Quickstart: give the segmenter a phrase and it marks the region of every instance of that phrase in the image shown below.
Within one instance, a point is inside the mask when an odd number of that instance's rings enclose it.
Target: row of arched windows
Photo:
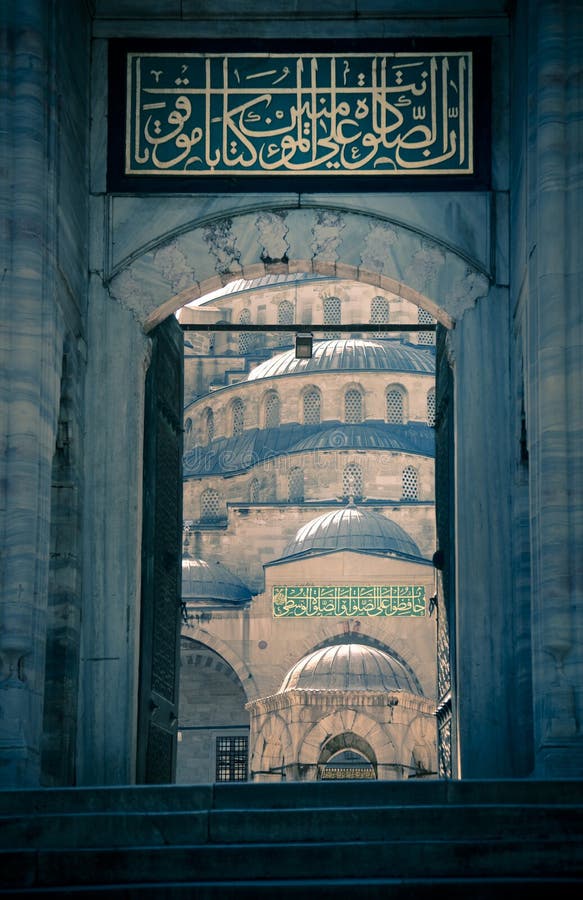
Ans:
[[[381,325],[390,323],[390,305],[388,300],[380,295],[371,299],[369,323]],[[323,325],[341,325],[342,319],[342,304],[340,298],[332,296],[323,299]],[[294,324],[295,312],[294,304],[288,300],[283,300],[277,306],[277,323],[283,325],[290,325]],[[250,352],[255,347],[255,334],[248,332],[240,332],[239,337],[239,352],[243,355]],[[418,306],[418,324],[429,324],[435,322],[434,318],[424,309]],[[434,331],[421,331],[418,338],[420,344],[434,344]],[[239,324],[251,324],[251,312],[249,308],[244,308],[239,312]],[[340,332],[331,330],[323,333],[325,339],[334,339],[340,337]],[[380,331],[371,333],[373,337],[378,338],[386,337],[386,332]]]
[[[407,391],[400,386],[392,386],[387,391],[385,397],[385,418],[388,423],[403,424],[406,419]],[[349,424],[361,424],[364,418],[363,405],[363,393],[357,388],[350,388],[344,394],[344,423]],[[316,425],[321,423],[321,391],[313,386],[303,394],[303,424]],[[280,424],[280,398],[276,391],[270,391],[264,399],[264,428],[277,428]],[[246,428],[246,413],[244,401],[239,398],[233,400],[230,409],[230,432],[232,436],[240,435]],[[214,412],[208,407],[203,414],[203,438],[208,444],[213,441],[215,434]],[[426,397],[426,420],[428,425],[433,427],[435,423],[435,389],[431,388]]]
[[[224,500],[215,488],[207,488],[202,492],[200,500],[200,520],[209,523],[225,520],[226,512]],[[342,476],[342,495],[345,500],[352,498],[357,501],[362,500],[364,483],[362,467],[356,463],[348,463],[344,468]],[[418,500],[418,471],[414,466],[408,465],[403,468],[401,478],[401,500]],[[292,467],[288,474],[288,503],[299,503],[304,501],[304,470],[300,467]],[[261,484],[257,478],[253,478],[249,485],[249,502],[254,503],[260,502],[261,496]]]

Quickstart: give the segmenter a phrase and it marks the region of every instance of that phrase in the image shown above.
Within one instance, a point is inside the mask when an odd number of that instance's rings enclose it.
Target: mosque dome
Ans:
[[[246,380],[251,381],[265,378],[340,370],[346,371],[355,370],[391,371],[435,375],[435,348],[429,345],[425,346],[413,345],[401,340],[332,339],[314,342],[312,358],[308,359],[296,359],[294,349],[277,355],[259,364],[249,374]]]
[[[283,693],[296,689],[311,691],[337,690],[346,691],[405,691],[416,694],[421,693],[404,665],[384,651],[367,645],[352,642],[324,647],[309,654],[296,663],[286,675],[278,692]]]
[[[421,553],[415,542],[399,525],[376,512],[351,505],[330,511],[311,520],[299,528],[294,537],[285,548],[282,557],[288,557],[315,551],[344,550],[356,550],[390,552],[420,557]]]
[[[202,600],[235,603],[240,603],[250,600],[252,595],[249,589],[239,578],[220,562],[211,562],[201,559],[184,558],[182,562],[182,596],[184,601]]]

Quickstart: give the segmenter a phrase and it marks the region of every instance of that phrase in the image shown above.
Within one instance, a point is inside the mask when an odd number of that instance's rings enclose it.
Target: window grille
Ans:
[[[250,483],[250,487],[249,494],[251,503],[255,503],[259,502],[260,498],[260,483],[258,479],[254,478]]]
[[[278,394],[274,393],[267,394],[267,396],[265,403],[265,428],[272,428],[279,427],[280,423],[280,402]]]
[[[341,302],[339,298],[335,297],[329,297],[323,299],[323,324],[328,325],[341,324]],[[340,332],[329,331],[324,333],[324,339],[336,339],[340,338]]]
[[[346,391],[344,400],[345,414],[345,422],[348,424],[356,424],[361,423],[363,418],[362,413],[362,394],[356,389],[351,389]]]
[[[320,393],[315,389],[307,391],[304,395],[303,402],[304,424],[320,424],[321,418],[321,406]]]
[[[294,467],[290,471],[288,478],[288,499],[290,503],[304,502],[304,473],[302,469],[298,467]]]
[[[216,782],[222,782],[247,781],[248,749],[248,736],[221,736],[216,738]]]
[[[241,434],[244,429],[244,424],[245,412],[243,400],[238,399],[233,401],[232,408],[232,432],[233,436]]]
[[[253,333],[249,332],[240,332],[238,337],[239,347],[239,353],[243,355],[247,353],[252,349],[253,343]],[[251,318],[250,311],[247,307],[241,310],[239,317],[239,324],[251,324]]]
[[[389,324],[389,303],[387,299],[380,296],[376,296],[371,300],[370,324]],[[384,332],[373,332],[371,337],[378,338],[382,338],[387,336]]]
[[[433,388],[428,391],[427,397],[427,424],[432,427],[436,426],[435,425],[436,405],[436,400],[435,389]]]
[[[397,389],[390,389],[386,395],[386,416],[387,422],[391,423],[402,424],[404,419],[404,411],[403,394],[401,390]]]
[[[208,488],[203,491],[200,498],[201,516],[201,521],[208,522],[215,522],[224,517],[222,514],[222,503],[218,491],[212,488]]]
[[[402,499],[414,500],[418,499],[418,482],[417,471],[413,466],[408,466],[403,469],[402,478]]]
[[[207,409],[206,416],[206,429],[207,443],[211,443],[213,441],[215,432],[214,415],[213,411],[211,409]]]
[[[362,499],[363,485],[363,477],[361,467],[355,463],[349,463],[344,467],[343,474],[343,496],[345,500],[352,496],[356,500]]]
[[[427,345],[435,343],[435,333],[431,331],[420,331],[418,334],[418,343]],[[431,324],[435,322],[435,319],[424,309],[418,306],[418,324]]]
[[[278,324],[285,325],[291,325],[294,321],[294,306],[290,301],[284,300],[277,306],[277,318]],[[276,335],[278,345],[284,346],[290,343],[290,335],[283,332]]]

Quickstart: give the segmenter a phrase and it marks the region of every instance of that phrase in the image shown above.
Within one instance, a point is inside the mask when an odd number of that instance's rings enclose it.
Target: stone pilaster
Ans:
[[[532,203],[527,211],[529,253],[526,322],[526,425],[529,455],[530,487],[535,745],[535,773],[542,777],[583,775],[583,642],[580,635],[583,612],[583,405],[580,392],[583,381],[583,327],[581,311],[583,284],[580,215],[583,193],[583,3],[543,0],[530,3],[531,32],[528,163]]]

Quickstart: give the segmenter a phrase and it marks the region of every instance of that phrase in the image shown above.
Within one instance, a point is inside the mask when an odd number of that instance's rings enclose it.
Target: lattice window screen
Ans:
[[[239,347],[239,354],[247,354],[252,348],[254,335],[250,332],[240,332],[238,337]],[[250,311],[247,307],[241,310],[239,317],[239,324],[251,324],[251,318]]]
[[[234,400],[232,406],[232,432],[233,436],[239,435],[244,431],[245,419],[245,409],[243,401],[239,400]]]
[[[265,427],[270,428],[279,427],[280,423],[280,403],[279,396],[275,393],[271,393],[267,395],[265,403]]]
[[[417,471],[413,466],[408,466],[403,469],[402,478],[402,499],[418,499],[418,478]]]
[[[202,492],[200,500],[201,521],[210,522],[216,521],[224,517],[222,501],[218,491],[212,488],[209,488]]]
[[[294,467],[290,471],[288,478],[288,496],[289,502],[303,502],[304,498],[304,473],[302,469],[298,467]]]
[[[321,401],[319,391],[313,389],[308,391],[304,394],[303,403],[304,424],[319,424],[321,420]]]
[[[341,302],[339,298],[335,297],[324,298],[323,305],[323,324],[328,325],[341,324]],[[335,339],[340,338],[340,332],[329,331],[324,333],[324,339]]]
[[[387,422],[391,423],[402,424],[404,419],[404,400],[402,391],[398,389],[390,389],[386,395],[386,416]]]
[[[434,428],[435,424],[436,404],[436,400],[435,389],[431,388],[427,395],[427,412],[426,416],[428,425]]]
[[[389,317],[390,314],[389,301],[385,298],[378,296],[372,299],[371,303],[370,324],[388,324],[390,320]],[[387,334],[383,332],[373,332],[372,337],[379,338],[387,337]]]
[[[362,499],[363,487],[363,476],[361,467],[355,463],[349,463],[344,467],[343,474],[343,497],[347,499],[352,496],[355,499]]]
[[[356,389],[350,389],[345,394],[344,402],[345,412],[345,422],[348,424],[356,424],[361,423],[363,418],[362,411],[362,394]]]
[[[427,345],[435,343],[435,333],[431,331],[420,331],[418,334],[418,343]],[[418,324],[431,324],[435,322],[435,320],[430,313],[418,306]]]

